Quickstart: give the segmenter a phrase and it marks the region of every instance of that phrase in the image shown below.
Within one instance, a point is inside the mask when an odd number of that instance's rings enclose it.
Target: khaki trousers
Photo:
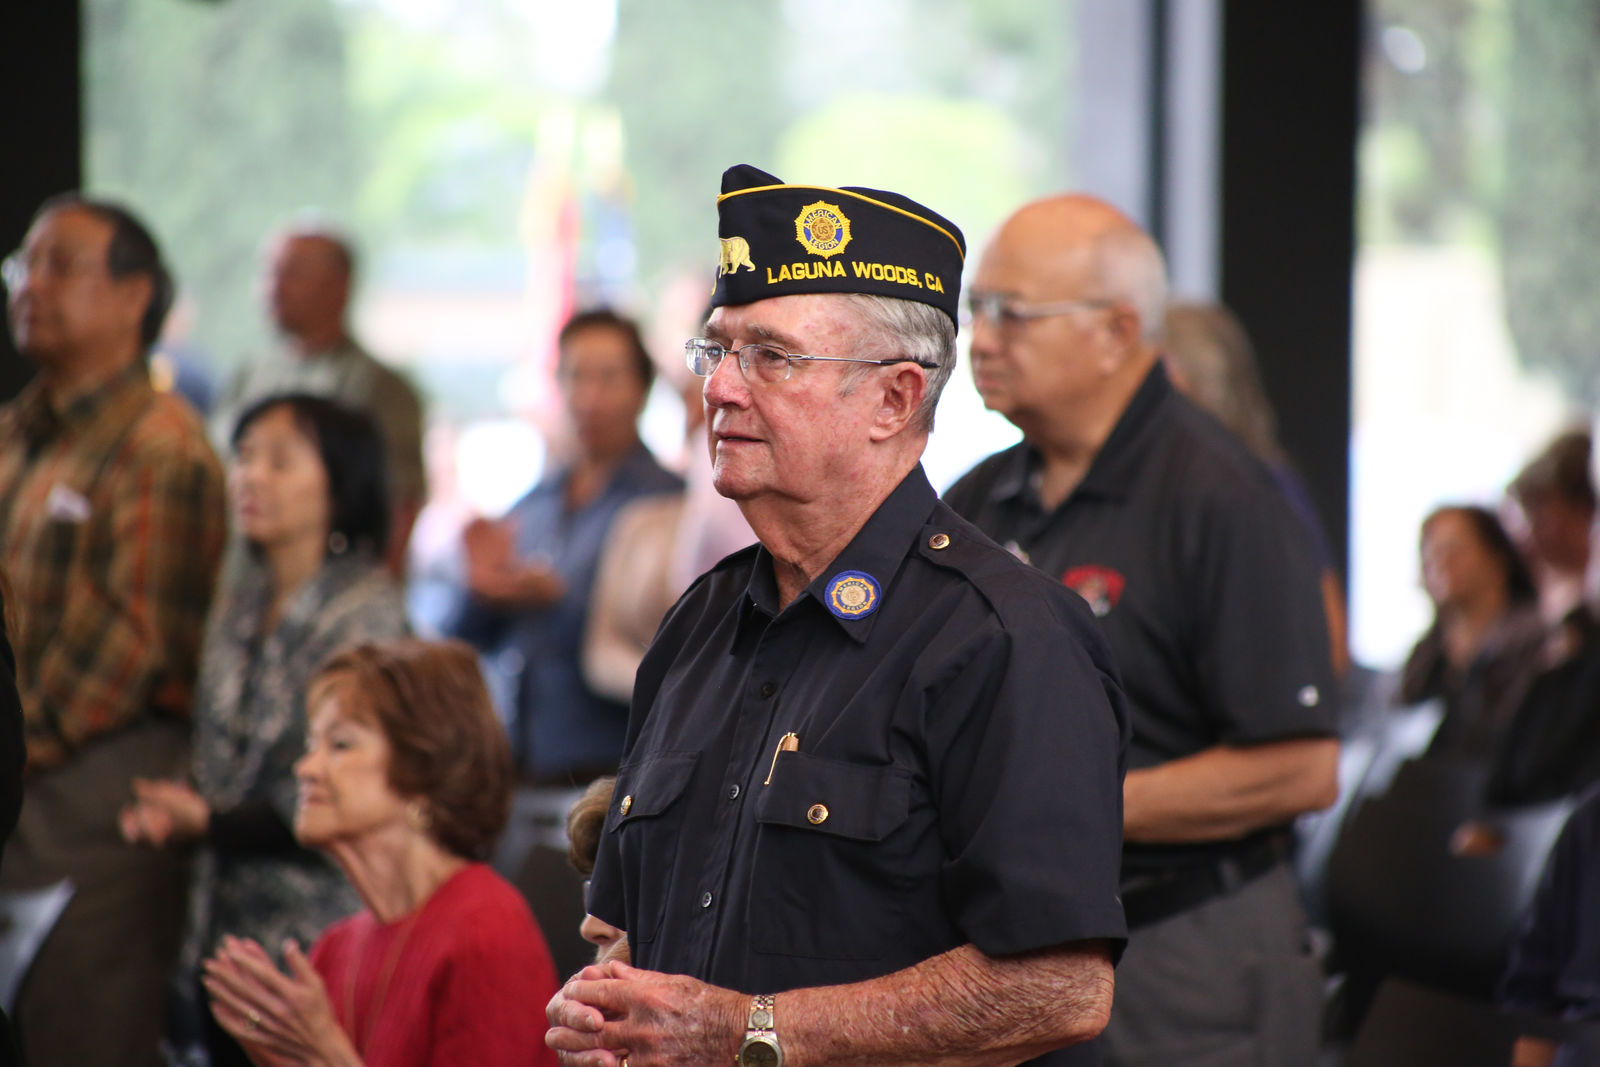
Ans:
[[[1117,972],[1111,1021],[1098,1043],[1106,1067],[1308,1067],[1317,1062],[1323,1006],[1323,971],[1310,949],[1304,915],[1289,865],[1282,864],[1234,891],[1198,907],[1133,931]]]

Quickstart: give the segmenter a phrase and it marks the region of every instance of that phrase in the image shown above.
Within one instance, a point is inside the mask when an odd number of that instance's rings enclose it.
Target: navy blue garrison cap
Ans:
[[[837,188],[789,184],[751,165],[737,165],[724,172],[718,204],[721,252],[711,307],[749,303],[770,297],[806,293],[867,293],[911,300],[935,306],[955,321],[966,245],[960,230],[952,222],[907,197],[887,191],[856,187]]]

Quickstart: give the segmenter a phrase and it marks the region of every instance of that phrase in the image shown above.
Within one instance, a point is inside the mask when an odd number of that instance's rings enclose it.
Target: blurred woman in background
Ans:
[[[1254,348],[1241,322],[1222,304],[1174,304],[1168,307],[1163,324],[1163,362],[1175,388],[1229,429],[1267,468],[1283,497],[1305,529],[1321,570],[1320,582],[1330,641],[1330,655],[1336,674],[1343,679],[1352,667],[1348,642],[1348,617],[1343,585],[1335,567],[1332,550],[1308,488],[1278,440],[1276,416],[1262,382]]]
[[[407,631],[402,598],[383,566],[389,511],[384,485],[385,452],[378,431],[366,416],[326,399],[299,394],[266,399],[243,413],[235,429],[228,486],[234,529],[247,541],[254,564],[236,569],[236,581],[221,591],[208,626],[197,687],[192,782],[134,780],[136,801],[121,813],[125,838],[155,846],[197,843],[201,846],[191,881],[190,909],[177,982],[179,1009],[172,1041],[184,1063],[198,1060],[194,1045],[203,1043],[212,1067],[248,1063],[241,1049],[210,1020],[199,984],[200,960],[216,950],[223,931],[252,937],[276,950],[286,938],[313,940],[328,924],[359,909],[359,901],[328,857],[297,845],[291,832],[297,796],[292,764],[305,751],[306,689],[316,667],[334,650],[351,641],[397,636]]]
[[[1546,632],[1538,613],[1537,596],[1527,567],[1495,515],[1482,507],[1448,506],[1437,509],[1422,523],[1421,544],[1422,581],[1435,607],[1435,620],[1414,648],[1403,669],[1400,698],[1407,705],[1436,697],[1442,700],[1445,713],[1429,751],[1485,759],[1493,754],[1515,714],[1530,681],[1541,667],[1541,648]]]

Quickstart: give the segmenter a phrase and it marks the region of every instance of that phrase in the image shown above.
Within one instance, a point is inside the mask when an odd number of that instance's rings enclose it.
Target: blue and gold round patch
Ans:
[[[826,600],[829,610],[841,619],[859,619],[871,614],[877,609],[881,598],[879,585],[873,577],[861,571],[843,571],[833,577],[826,588]]]
[[[809,253],[827,258],[841,253],[851,239],[850,222],[837,205],[818,201],[803,207],[795,220],[796,238]]]

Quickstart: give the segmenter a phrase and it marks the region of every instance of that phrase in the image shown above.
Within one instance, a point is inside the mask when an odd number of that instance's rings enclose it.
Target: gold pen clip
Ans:
[[[788,732],[781,737],[774,754],[768,775],[762,785],[769,785],[772,779],[777,759],[780,753],[798,751],[799,747],[799,739],[797,734],[793,732]]]

